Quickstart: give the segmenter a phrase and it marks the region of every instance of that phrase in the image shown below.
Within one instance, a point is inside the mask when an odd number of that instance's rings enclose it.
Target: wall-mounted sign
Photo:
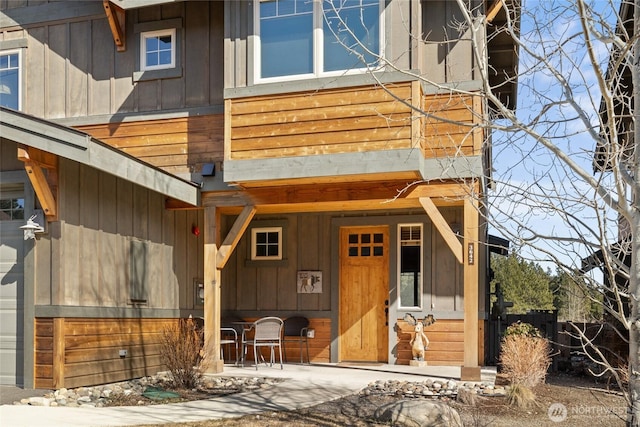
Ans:
[[[322,293],[322,271],[298,271],[297,276],[297,293]]]

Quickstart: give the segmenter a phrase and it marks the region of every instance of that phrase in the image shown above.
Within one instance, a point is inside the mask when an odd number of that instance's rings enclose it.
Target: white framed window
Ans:
[[[257,82],[277,81],[312,77],[359,73],[378,65],[378,56],[383,55],[383,1],[379,0],[263,0],[255,2],[255,24],[257,38],[254,61]]]
[[[0,200],[0,221],[25,220],[24,214],[25,208],[24,198],[4,198]]]
[[[21,94],[22,90],[21,73],[21,65],[22,57],[20,49],[19,50],[5,51],[0,52],[0,105],[17,110],[21,110]]]
[[[176,64],[176,30],[173,28],[164,30],[142,32],[140,36],[141,37],[140,44],[140,66],[142,71],[166,69],[175,68]]]
[[[423,293],[423,228],[422,224],[398,224],[398,282],[399,296],[398,300],[400,309],[422,309]]]
[[[283,251],[282,248],[282,227],[263,227],[261,228],[253,228],[251,231],[251,260],[281,260]]]

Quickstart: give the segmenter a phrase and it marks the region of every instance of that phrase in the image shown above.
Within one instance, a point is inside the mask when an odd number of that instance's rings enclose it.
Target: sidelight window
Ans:
[[[399,225],[399,248],[398,252],[399,290],[399,298],[400,308],[411,309],[420,309],[422,306],[422,284],[423,278],[422,272],[423,268],[422,241],[422,224],[412,224],[402,225]]]

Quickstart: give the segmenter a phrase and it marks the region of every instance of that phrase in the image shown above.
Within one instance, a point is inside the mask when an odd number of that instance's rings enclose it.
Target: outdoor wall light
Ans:
[[[205,293],[203,280],[201,279],[194,279],[194,290],[195,302],[195,306],[203,306],[204,302],[204,293]]]
[[[24,240],[35,239],[37,233],[43,233],[45,229],[33,220],[38,216],[33,214],[27,221],[25,225],[20,227],[24,232]]]

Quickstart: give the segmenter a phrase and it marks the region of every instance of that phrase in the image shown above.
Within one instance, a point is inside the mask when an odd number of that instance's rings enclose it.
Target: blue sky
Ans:
[[[496,221],[506,228],[491,226],[489,232],[513,240],[514,236],[525,237],[532,235],[530,231],[518,230],[518,221],[533,231],[553,238],[549,240],[538,239],[533,247],[522,247],[520,254],[554,270],[554,266],[549,261],[555,256],[567,264],[579,266],[580,259],[590,253],[587,245],[558,240],[585,234],[590,242],[598,242],[597,234],[604,228],[613,240],[617,234],[616,215],[609,214],[605,221],[598,210],[588,205],[599,203],[593,191],[576,173],[567,169],[561,161],[532,137],[519,133],[495,132],[493,146],[495,189],[489,193]],[[543,137],[551,140],[592,177],[592,162],[595,140],[588,130],[598,127],[597,109],[600,103],[600,94],[595,71],[586,52],[580,21],[576,18],[574,1],[524,1],[521,38],[533,52],[529,55],[524,48],[520,50],[520,72],[517,115],[522,122],[529,123],[539,114],[541,119],[532,128]],[[613,28],[620,1],[597,0],[589,2],[595,13],[602,16],[604,22]],[[609,45],[596,40],[594,44],[594,51],[605,71],[608,58]],[[533,57],[536,53],[546,58],[559,73],[555,75]],[[554,196],[535,200],[528,199],[536,193]],[[561,79],[566,79],[570,92],[561,85]],[[549,110],[540,115],[543,105]],[[565,102],[574,99],[575,105]],[[565,212],[572,216],[563,218]]]

